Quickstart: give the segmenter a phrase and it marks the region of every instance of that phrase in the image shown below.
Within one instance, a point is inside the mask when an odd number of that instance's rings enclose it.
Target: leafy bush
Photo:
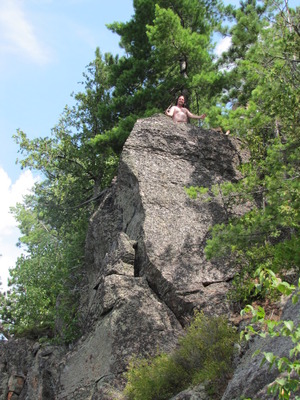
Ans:
[[[166,400],[177,393],[185,389],[190,385],[195,385],[205,382],[210,392],[218,392],[224,383],[230,376],[234,344],[237,340],[237,334],[234,328],[229,325],[223,317],[208,317],[201,313],[196,313],[194,320],[188,328],[185,335],[179,339],[177,350],[170,354],[160,353],[153,357],[143,358],[135,358],[130,362],[128,371],[126,375],[127,379],[127,384],[124,392],[129,400]]]
[[[166,400],[186,386],[188,379],[187,374],[181,366],[177,364],[169,354],[161,353],[152,358],[135,358],[130,362],[127,376],[128,382],[125,389],[125,393],[129,399],[136,400],[149,400],[153,399],[162,400]]]
[[[217,392],[230,376],[231,370],[231,364],[234,346],[237,341],[237,334],[234,327],[230,326],[224,317],[212,317],[206,316],[202,313],[197,313],[193,322],[187,330],[187,334],[179,340],[179,346],[174,355],[175,361],[187,371],[190,378],[190,383],[196,385],[202,382],[210,382],[210,388]]]

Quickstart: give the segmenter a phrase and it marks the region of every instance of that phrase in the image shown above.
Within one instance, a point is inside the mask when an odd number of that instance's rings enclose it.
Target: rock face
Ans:
[[[263,352],[271,352],[280,357],[289,357],[289,351],[297,344],[292,342],[291,337],[278,336],[280,337],[266,338],[256,337],[238,364],[233,377],[229,384],[221,400],[238,400],[241,398],[250,398],[254,400],[261,400],[272,399],[276,398],[268,393],[268,388],[275,380],[279,375],[278,370],[273,366],[270,370],[268,362],[261,366],[263,356]],[[281,319],[285,321],[293,321],[295,326],[300,325],[300,301],[294,305],[290,298],[284,308]],[[252,356],[258,349],[262,352],[255,357]],[[292,375],[293,379],[299,380],[299,376]],[[291,397],[293,400],[295,397]]]
[[[237,168],[246,154],[241,151],[238,140],[210,131],[205,131],[187,124],[175,124],[163,115],[138,121],[126,143],[122,155],[117,181],[113,189],[105,194],[98,211],[92,218],[87,242],[89,290],[89,303],[93,304],[94,289],[105,276],[114,274],[145,278],[151,289],[158,297],[176,316],[180,323],[195,305],[215,313],[224,311],[224,295],[234,272],[228,264],[207,262],[203,250],[212,224],[226,220],[230,214],[220,198],[208,203],[192,200],[186,194],[184,188],[192,185],[209,187],[213,184],[221,183],[228,180],[235,181],[241,178]],[[133,242],[134,254],[132,253],[133,269],[124,266],[110,260],[110,254],[116,246],[121,233]],[[236,214],[244,210],[234,210]]]
[[[11,340],[4,342],[0,342],[0,400],[36,400],[34,399],[48,400],[55,399],[56,386],[58,379],[58,365],[64,353],[63,349],[53,346],[42,346],[26,339],[20,339],[16,340]]]
[[[234,272],[226,263],[210,263],[205,258],[203,252],[209,228],[213,223],[225,220],[229,216],[220,199],[210,204],[192,200],[186,194],[184,188],[191,185],[209,186],[229,180],[236,180],[241,178],[237,169],[243,156],[236,140],[184,124],[175,124],[166,116],[157,116],[137,122],[123,149],[118,175],[113,186],[102,194],[97,212],[92,216],[86,242],[86,255],[87,286],[82,297],[82,308],[85,318],[86,336],[74,351],[69,354],[61,371],[58,399],[78,398],[85,399],[87,394],[98,393],[99,398],[105,398],[107,382],[117,385],[122,382],[122,375],[132,354],[152,353],[158,349],[168,351],[173,347],[185,321],[196,307],[212,313],[226,312],[225,295]],[[78,387],[85,390],[81,398]]]
[[[122,387],[127,363],[132,355],[152,353],[158,350],[169,351],[174,347],[183,327],[195,308],[211,314],[229,313],[225,298],[235,272],[227,261],[210,262],[205,258],[204,249],[211,225],[227,220],[232,214],[242,214],[244,209],[228,209],[220,196],[209,202],[189,199],[184,189],[190,185],[207,187],[227,181],[237,181],[241,177],[237,167],[248,158],[247,152],[241,149],[239,140],[187,124],[175,124],[166,116],[158,115],[137,122],[124,147],[117,176],[113,185],[100,195],[98,209],[91,218],[86,243],[86,281],[82,284],[81,305],[84,334],[77,344],[67,352],[58,348],[35,348],[33,344],[24,355],[22,363],[8,356],[9,343],[2,343],[0,349],[0,361],[3,374],[1,379],[0,400],[7,400],[10,392],[19,399],[63,400],[112,399],[121,398],[118,389]],[[12,391],[13,384],[17,389]]]
[[[126,143],[122,155],[116,183],[103,194],[98,210],[92,217],[87,238],[87,268],[88,286],[85,292],[87,296],[83,300],[88,330],[93,332],[80,348],[69,357],[61,376],[61,381],[70,383],[60,390],[61,398],[68,398],[76,389],[80,376],[80,384],[85,387],[98,381],[98,387],[109,379],[121,375],[131,355],[156,351],[157,345],[162,350],[170,350],[174,345],[186,318],[190,316],[193,308],[197,307],[209,312],[218,313],[226,311],[225,293],[235,272],[225,263],[216,264],[208,262],[204,256],[203,251],[209,228],[213,223],[225,220],[229,216],[220,199],[208,204],[189,199],[184,190],[185,186],[196,185],[210,186],[215,183],[239,179],[237,168],[241,161],[242,156],[238,146],[238,141],[185,124],[175,124],[163,115],[138,121]],[[80,363],[83,357],[94,357],[94,363]]]

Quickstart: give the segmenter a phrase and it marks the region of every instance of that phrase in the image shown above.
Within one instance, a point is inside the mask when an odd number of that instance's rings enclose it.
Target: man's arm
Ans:
[[[187,110],[187,114],[189,118],[196,119],[204,119],[206,116],[206,114],[203,114],[199,116],[192,113],[187,109],[185,110]]]
[[[174,113],[174,106],[170,106],[165,110],[165,114],[170,117],[172,117]]]

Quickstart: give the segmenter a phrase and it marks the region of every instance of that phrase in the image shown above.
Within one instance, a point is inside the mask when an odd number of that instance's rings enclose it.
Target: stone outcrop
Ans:
[[[118,174],[112,187],[102,193],[98,210],[91,218],[86,245],[87,260],[86,264],[87,282],[82,298],[82,311],[86,335],[75,351],[71,352],[64,362],[60,377],[59,399],[71,398],[78,391],[78,387],[84,388],[85,393],[99,393],[104,398],[108,382],[118,387],[131,355],[153,353],[158,349],[168,351],[173,348],[185,322],[192,314],[194,307],[213,313],[228,312],[225,296],[234,273],[229,264],[223,261],[207,262],[203,252],[210,226],[214,223],[226,220],[229,212],[220,199],[207,203],[189,199],[183,188],[193,185],[209,186],[229,180],[236,180],[240,178],[238,167],[246,153],[241,152],[238,140],[185,124],[175,124],[165,116],[157,116],[137,122],[123,149]],[[244,210],[235,210],[238,214]]]
[[[99,207],[91,218],[86,243],[85,279],[82,283],[80,310],[82,316],[83,336],[71,349],[43,346],[23,341],[22,354],[22,362],[11,356],[9,349],[16,342],[10,340],[0,345],[0,363],[2,374],[0,385],[0,400],[11,398],[51,400],[122,399],[121,395],[127,363],[133,355],[153,354],[158,350],[169,351],[176,345],[177,339],[196,308],[210,314],[230,314],[225,297],[235,273],[228,260],[208,261],[203,253],[211,225],[227,220],[230,216],[244,214],[245,208],[229,209],[220,195],[209,202],[190,199],[185,192],[185,186],[203,186],[207,187],[228,181],[238,181],[241,177],[238,166],[249,157],[239,140],[216,132],[204,130],[189,124],[175,124],[167,116],[157,115],[137,122],[123,149],[117,176],[111,186],[99,195]],[[205,395],[201,386],[198,391],[182,394],[180,398],[203,399]]]
[[[46,400],[55,399],[56,386],[58,379],[58,367],[60,360],[64,353],[64,349],[56,346],[42,345],[26,339],[20,339],[14,340],[12,339],[4,342],[0,342],[0,400],[33,400],[37,399]]]
[[[125,145],[115,186],[104,194],[101,205],[91,221],[87,242],[89,291],[89,303],[93,304],[94,289],[104,276],[120,273],[108,258],[121,232],[127,235],[129,241],[133,241],[134,256],[132,271],[119,265],[122,275],[131,275],[146,279],[150,287],[160,300],[170,308],[180,322],[196,305],[214,313],[224,311],[224,295],[234,274],[229,263],[222,260],[218,262],[208,262],[203,253],[204,247],[212,224],[226,220],[231,212],[224,205],[221,198],[207,203],[190,199],[183,190],[190,185],[207,187],[227,181],[237,181],[240,177],[238,166],[248,153],[241,151],[239,140],[185,124],[175,124],[163,115],[138,121]],[[236,208],[234,212],[238,214],[244,211]]]

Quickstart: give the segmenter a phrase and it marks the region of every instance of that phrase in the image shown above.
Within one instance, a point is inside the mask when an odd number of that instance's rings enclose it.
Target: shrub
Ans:
[[[179,340],[179,346],[174,355],[176,362],[184,368],[189,373],[190,381],[193,385],[209,381],[211,386],[218,390],[230,376],[232,369],[232,359],[234,344],[239,339],[235,329],[229,325],[224,317],[212,317],[206,316],[202,313],[196,313],[194,320],[188,329],[186,335]]]
[[[173,358],[167,354],[161,353],[152,358],[135,358],[130,362],[127,376],[128,382],[125,389],[125,393],[129,400],[149,400],[153,399],[160,400],[167,400],[187,385],[187,375],[183,368],[175,362]]]
[[[178,346],[172,354],[159,353],[153,357],[143,358],[135,358],[130,362],[128,371],[126,375],[127,383],[125,390],[125,394],[129,400],[166,400],[191,385],[195,385],[205,382],[209,391],[214,393],[218,392],[231,373],[232,358],[234,345],[238,337],[234,328],[230,326],[224,318],[220,317],[210,317],[206,316],[202,313],[196,313],[194,320],[188,328],[185,335],[179,339]]]

